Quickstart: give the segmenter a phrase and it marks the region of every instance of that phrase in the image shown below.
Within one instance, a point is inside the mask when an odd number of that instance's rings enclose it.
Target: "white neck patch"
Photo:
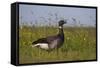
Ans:
[[[60,29],[63,27],[59,26]]]

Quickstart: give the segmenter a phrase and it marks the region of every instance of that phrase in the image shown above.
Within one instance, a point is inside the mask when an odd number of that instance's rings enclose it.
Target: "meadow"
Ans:
[[[19,62],[20,64],[31,63],[35,63],[48,62],[63,61],[73,61],[88,60],[95,60],[96,58],[96,28],[94,27],[64,27],[64,32],[65,38],[63,46],[60,49],[59,47],[58,54],[56,49],[55,49],[50,52],[47,51],[36,47],[32,48],[31,46],[33,41],[37,40],[37,39],[52,35],[56,35],[58,32],[58,28],[54,27],[27,27],[23,26],[25,27],[19,29]]]

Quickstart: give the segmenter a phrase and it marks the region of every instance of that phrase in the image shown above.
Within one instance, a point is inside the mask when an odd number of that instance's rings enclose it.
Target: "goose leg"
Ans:
[[[58,48],[56,48],[57,52],[57,58],[59,58],[59,57],[58,54],[59,56],[59,52]]]

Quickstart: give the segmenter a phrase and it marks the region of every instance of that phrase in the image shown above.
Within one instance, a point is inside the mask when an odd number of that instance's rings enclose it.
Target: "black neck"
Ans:
[[[62,42],[64,41],[64,35],[63,30],[63,26],[59,26],[59,29],[58,38],[59,36]]]
[[[63,26],[59,26],[59,34],[62,33],[63,33]]]
[[[59,26],[59,35],[64,36],[63,30],[63,26]]]

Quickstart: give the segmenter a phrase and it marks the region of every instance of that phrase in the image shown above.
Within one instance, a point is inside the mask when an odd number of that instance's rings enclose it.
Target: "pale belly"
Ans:
[[[39,43],[34,46],[39,46],[40,48],[48,50],[49,49],[48,44],[44,43]]]

